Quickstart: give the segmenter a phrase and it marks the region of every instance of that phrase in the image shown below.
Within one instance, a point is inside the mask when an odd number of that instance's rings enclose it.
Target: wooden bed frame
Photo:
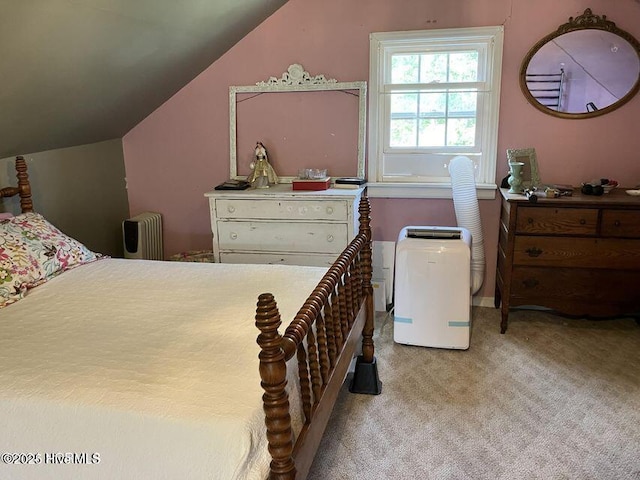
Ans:
[[[358,340],[362,334],[362,354],[358,359],[351,388],[354,393],[379,394],[380,388],[374,355],[373,290],[372,284],[370,210],[368,198],[364,195],[359,204],[360,224],[359,233],[333,264],[282,335],[277,331],[281,321],[273,295],[267,293],[259,296],[255,325],[262,331],[257,340],[261,348],[260,359],[260,373],[264,390],[263,398],[270,454],[272,458],[269,478],[281,480],[304,479],[308,472],[355,351]],[[286,389],[286,362],[295,355],[297,359],[305,424],[293,444],[288,395]]]
[[[22,156],[17,156],[15,162],[15,166],[17,173],[18,183],[18,187],[7,187],[0,189],[0,197],[11,197],[19,194],[22,213],[33,212],[33,207],[30,184],[27,172],[27,167],[26,162]]]
[[[378,377],[373,342],[374,320],[371,251],[370,204],[364,194],[359,204],[360,224],[359,233],[332,265],[300,309],[282,336],[278,331],[281,319],[273,294],[265,293],[258,298],[255,320],[260,333],[256,339],[261,349],[259,356],[259,371],[264,392],[263,401],[269,449],[272,458],[269,477],[273,480],[303,480],[308,473],[335,403],[358,345],[358,341],[362,336],[362,354],[357,358],[356,368],[350,390],[355,393],[378,394],[382,391]],[[294,357],[298,358],[288,366],[296,365],[300,386],[301,403],[304,414],[304,424],[294,444],[287,388],[287,361]],[[26,163],[22,156],[17,156],[16,163],[18,186],[0,189],[0,197],[20,196],[20,204],[23,213],[34,211]]]

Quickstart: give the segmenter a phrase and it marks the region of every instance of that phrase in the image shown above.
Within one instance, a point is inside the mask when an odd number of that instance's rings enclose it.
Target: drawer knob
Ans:
[[[581,224],[579,225],[584,225],[586,224],[586,220],[584,219],[580,219],[579,223]]]
[[[529,256],[530,257],[538,257],[542,252],[542,250],[538,248],[534,247],[532,247],[525,250],[525,251]]]
[[[533,218],[529,217],[528,216],[527,223],[532,224],[533,224],[534,221]]]
[[[619,227],[621,226],[621,224],[620,220],[615,220],[614,222],[614,226]]]
[[[229,213],[231,213],[235,212],[235,207],[230,205],[227,209]]]
[[[230,238],[233,240],[237,239],[238,236],[236,232],[232,232],[231,234],[230,232]]]
[[[327,241],[329,242],[333,242],[334,240],[334,236],[332,235],[327,235]]]
[[[523,285],[527,288],[531,288],[536,287],[539,283],[539,281],[533,278],[531,278],[523,280]]]
[[[333,207],[329,206],[326,209],[327,214],[332,214],[334,211]]]

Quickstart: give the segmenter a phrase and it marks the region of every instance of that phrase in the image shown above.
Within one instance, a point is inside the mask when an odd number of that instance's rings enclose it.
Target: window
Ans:
[[[371,196],[410,197],[452,197],[447,163],[457,155],[465,155],[473,160],[476,171],[476,184],[480,198],[493,198],[495,194],[498,116],[503,36],[503,27],[472,28],[381,33],[373,33],[370,40],[369,155],[369,192]]]

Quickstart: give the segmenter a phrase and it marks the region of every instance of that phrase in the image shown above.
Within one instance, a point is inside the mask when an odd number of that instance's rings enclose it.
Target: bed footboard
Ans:
[[[274,297],[268,293],[259,296],[256,317],[256,325],[262,333],[258,336],[261,384],[265,392],[263,398],[269,450],[272,458],[269,478],[281,480],[305,479],[356,349],[358,340],[362,337],[362,354],[359,358],[355,377],[360,376],[363,365],[368,378],[363,381],[354,381],[351,390],[357,393],[381,393],[374,354],[373,291],[372,284],[370,210],[368,199],[364,194],[359,205],[360,229],[358,234],[327,272],[302,307],[282,336],[278,330],[281,320]],[[287,386],[287,361],[295,355],[297,359],[302,404],[305,422],[294,446],[293,440]],[[375,385],[371,392],[366,385]]]

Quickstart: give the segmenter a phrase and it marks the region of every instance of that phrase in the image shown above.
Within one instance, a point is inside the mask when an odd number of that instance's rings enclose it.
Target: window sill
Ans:
[[[449,199],[453,198],[451,186],[440,184],[419,184],[397,183],[367,183],[367,193],[370,198],[436,198]],[[476,184],[476,190],[477,198],[481,200],[491,200],[496,198],[497,185],[493,184]]]

